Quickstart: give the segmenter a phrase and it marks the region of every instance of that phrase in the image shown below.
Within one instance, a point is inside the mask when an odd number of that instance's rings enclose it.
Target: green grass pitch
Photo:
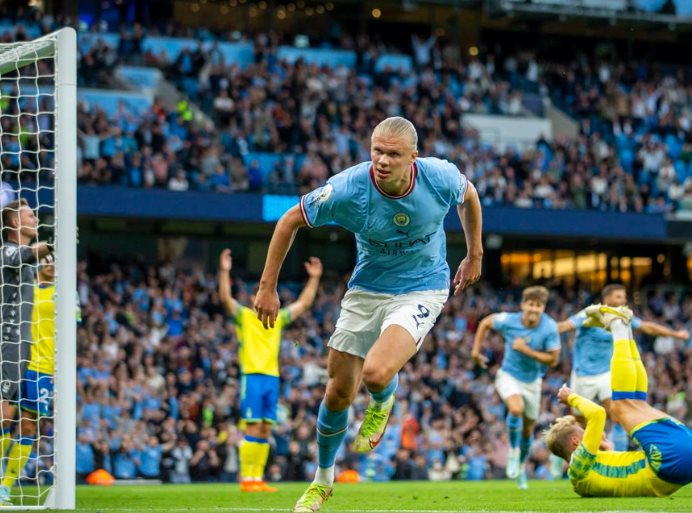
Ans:
[[[572,492],[568,482],[531,482],[528,491],[518,491],[514,482],[504,481],[470,482],[457,481],[440,483],[424,482],[410,482],[338,484],[333,495],[321,510],[325,513],[354,513],[359,512],[382,513],[443,513],[468,511],[483,512],[562,512],[576,513],[613,511],[692,512],[692,486],[680,490],[670,498],[581,498]],[[303,483],[281,483],[278,493],[242,494],[236,484],[169,485],[143,486],[77,487],[77,512],[82,513],[119,513],[226,512],[231,513],[288,512],[307,485]]]

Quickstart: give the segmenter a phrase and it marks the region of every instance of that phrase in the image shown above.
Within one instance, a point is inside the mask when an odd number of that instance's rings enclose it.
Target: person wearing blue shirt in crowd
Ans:
[[[559,361],[561,345],[556,322],[544,312],[549,294],[545,287],[537,286],[527,288],[522,292],[521,312],[491,314],[481,321],[475,336],[472,352],[473,359],[483,368],[487,368],[488,358],[482,352],[481,347],[488,331],[492,329],[501,333],[505,340],[505,351],[500,368],[497,372],[495,385],[498,392],[508,409],[506,424],[509,432],[510,449],[506,472],[508,478],[518,480],[518,484],[521,489],[526,489],[528,485],[524,465],[532,443],[533,427],[539,413],[540,407],[542,379],[548,366],[555,366]]]
[[[86,482],[86,477],[95,470],[94,453],[93,447],[91,442],[86,434],[80,433],[76,446],[76,469],[77,482],[81,484]]]
[[[364,421],[354,442],[355,451],[368,452],[380,443],[393,405],[399,370],[419,349],[449,296],[450,272],[447,264],[444,220],[450,208],[456,208],[465,232],[467,252],[454,277],[455,295],[480,277],[482,254],[481,228],[482,216],[478,193],[454,164],[435,158],[418,158],[416,129],[410,121],[400,117],[392,117],[383,121],[374,129],[371,140],[371,162],[364,162],[331,177],[325,185],[303,196],[300,203],[285,213],[276,225],[254,305],[256,313],[266,328],[274,325],[280,307],[277,289],[279,271],[299,228],[335,224],[355,233],[358,258],[341,305],[341,314],[329,343],[328,370],[329,377],[324,400],[319,409],[317,424],[318,466],[314,480],[295,505],[294,512],[316,512],[333,491],[335,456],[347,431],[348,410],[363,381],[371,396]]]
[[[124,437],[121,443],[119,450],[115,453],[113,458],[114,476],[118,479],[133,479],[137,477],[137,467],[139,464],[139,460],[138,453],[134,447],[132,440],[128,437]]]
[[[139,476],[150,479],[156,479],[160,477],[160,464],[163,450],[156,436],[149,437],[147,445],[140,451],[139,458]]]
[[[611,403],[611,382],[610,363],[613,352],[612,334],[600,327],[584,326],[587,317],[584,309],[569,318],[558,323],[560,333],[575,331],[574,354],[570,388],[577,394],[591,401],[601,404],[609,415]],[[656,323],[642,320],[635,316],[629,326],[651,336],[673,337],[685,341],[689,339],[689,332],[685,330],[674,330]],[[612,307],[618,307],[627,305],[627,290],[622,284],[609,284],[603,288],[601,295],[603,304]],[[614,424],[611,435],[615,451],[626,451],[628,447],[628,434],[619,424]],[[584,425],[584,418],[575,411],[578,420]],[[562,460],[560,460],[560,475],[562,472]]]

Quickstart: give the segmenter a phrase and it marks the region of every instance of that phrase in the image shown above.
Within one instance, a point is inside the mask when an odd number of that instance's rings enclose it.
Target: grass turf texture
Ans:
[[[466,511],[489,512],[590,512],[621,511],[692,512],[692,485],[667,498],[581,498],[572,492],[568,482],[531,482],[528,491],[519,491],[514,482],[504,481],[470,482],[457,481],[440,483],[413,482],[338,484],[334,494],[322,508],[323,513],[338,512],[442,513]],[[303,483],[280,483],[278,493],[240,493],[237,483],[220,484],[92,487],[77,487],[77,512],[82,513],[116,513],[226,512],[233,513],[290,512],[295,502],[307,485]]]

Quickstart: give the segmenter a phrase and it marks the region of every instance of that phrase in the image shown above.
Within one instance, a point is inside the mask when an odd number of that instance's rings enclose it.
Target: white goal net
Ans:
[[[0,450],[2,458],[0,493],[0,505],[6,509],[58,508],[75,509],[75,398],[76,180],[76,34],[73,29],[66,28],[36,40],[0,45],[0,200],[2,231],[2,257],[0,261]],[[44,249],[29,249],[32,243],[47,243],[55,250],[47,256]],[[38,223],[34,230],[32,213]]]

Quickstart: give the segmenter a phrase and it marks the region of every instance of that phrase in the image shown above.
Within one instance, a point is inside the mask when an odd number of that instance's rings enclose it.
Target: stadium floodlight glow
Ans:
[[[35,210],[39,221],[39,241],[51,235],[55,241],[55,389],[52,413],[39,416],[39,428],[35,449],[38,457],[28,459],[36,470],[34,475],[14,486],[13,505],[2,509],[51,509],[69,510],[75,508],[76,352],[76,251],[77,95],[77,33],[71,28],[65,28],[35,40],[0,45],[0,114],[1,168],[17,195],[26,199]]]

